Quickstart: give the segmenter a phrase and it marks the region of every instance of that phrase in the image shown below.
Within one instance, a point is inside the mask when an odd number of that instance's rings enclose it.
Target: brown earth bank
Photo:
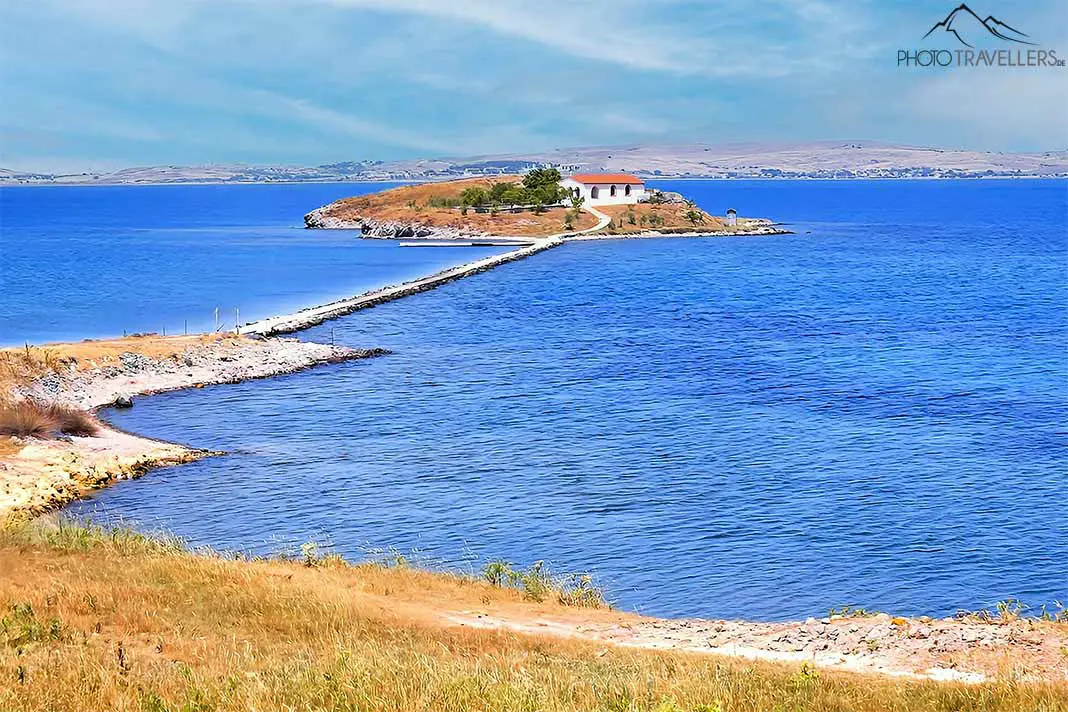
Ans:
[[[739,218],[737,225],[727,225],[725,219],[711,215],[685,200],[680,194],[667,193],[667,202],[612,206],[596,206],[596,211],[608,215],[612,220],[606,229],[593,230],[599,223],[598,217],[587,208],[576,211],[562,207],[551,207],[540,213],[527,209],[493,211],[483,208],[440,207],[443,201],[457,199],[464,189],[474,187],[488,190],[496,183],[522,181],[521,175],[504,175],[491,178],[477,178],[399,187],[367,195],[342,199],[305,215],[305,225],[310,228],[359,230],[364,238],[471,239],[501,237],[535,238],[555,235],[585,233],[583,237],[626,237],[635,236],[781,234],[788,231],[775,227],[771,220]]]
[[[850,711],[1062,710],[1068,705],[1068,684],[1064,679],[1065,625],[1012,619],[927,621],[843,617],[827,623],[750,624],[718,621],[660,621],[601,608],[576,607],[563,589],[492,584],[487,576],[430,573],[410,568],[399,558],[351,565],[308,544],[291,559],[253,559],[189,552],[177,541],[146,538],[135,533],[56,524],[48,519],[0,529],[0,710],[648,710],[657,712]],[[857,626],[874,645],[860,645],[871,668],[825,665],[811,649],[776,662],[724,652],[723,635],[747,642],[755,637],[797,638],[819,626],[844,632]],[[921,678],[932,668],[985,676],[968,683]],[[894,657],[894,646],[913,643],[924,652]],[[962,642],[955,652],[931,651],[951,638]],[[877,669],[905,676],[856,674],[849,669]]]
[[[184,463],[213,454],[208,451],[157,441],[119,431],[97,421],[91,433],[72,436],[46,431],[30,432],[23,421],[11,422],[27,403],[87,412],[139,395],[186,388],[229,383],[290,373],[320,364],[379,355],[383,350],[361,350],[282,339],[253,339],[226,334],[164,337],[154,335],[0,350],[0,520],[12,515],[30,516],[64,505],[87,492],[118,480],[137,477],[155,467]]]

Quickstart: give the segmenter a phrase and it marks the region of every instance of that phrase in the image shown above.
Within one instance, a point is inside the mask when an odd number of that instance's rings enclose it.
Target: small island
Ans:
[[[372,194],[342,199],[308,213],[304,218],[307,228],[358,230],[362,237],[386,239],[461,240],[512,239],[528,241],[552,237],[566,239],[595,239],[641,237],[761,235],[789,233],[767,219],[738,217],[730,208],[723,217],[713,216],[679,193],[647,188],[642,180],[630,174],[577,174],[565,178],[554,168],[536,168],[523,175],[503,175],[492,178],[482,177],[398,187]]]

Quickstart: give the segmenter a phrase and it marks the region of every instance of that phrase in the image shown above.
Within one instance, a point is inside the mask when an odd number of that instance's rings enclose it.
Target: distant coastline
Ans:
[[[178,165],[132,167],[113,171],[70,173],[0,169],[0,185],[125,185],[322,183],[345,182],[431,182],[522,173],[536,166],[556,167],[563,172],[619,172],[635,174],[646,180],[768,179],[824,180],[1030,178],[1068,178],[1068,150],[1004,153],[896,145],[863,141],[825,141],[794,144],[701,144],[571,148],[539,153],[453,158],[348,161],[314,166]]]
[[[496,178],[499,174],[467,174],[423,179],[347,179],[285,180],[272,181],[266,180],[211,181],[97,182],[32,181],[20,182],[0,178],[0,189],[12,187],[155,187],[178,186],[250,186],[273,185],[309,185],[390,183],[395,184],[419,184],[431,182],[444,182],[467,178]],[[776,177],[762,176],[734,176],[730,177],[686,175],[674,176],[641,176],[650,181],[757,181],[785,182],[792,181],[845,182],[921,182],[995,180],[1068,180],[1068,173],[1049,175],[993,175],[971,176],[920,176],[880,177],[858,176],[846,178],[835,177],[781,176]]]

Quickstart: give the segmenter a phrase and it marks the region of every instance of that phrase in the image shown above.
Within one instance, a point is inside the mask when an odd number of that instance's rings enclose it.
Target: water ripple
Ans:
[[[547,559],[562,569],[597,570],[621,605],[648,613],[783,618],[818,614],[835,605],[855,604],[907,613],[946,614],[1016,595],[1039,602],[1068,596],[1068,504],[1065,500],[1068,344],[1064,183],[1044,181],[964,183],[685,183],[707,208],[728,200],[796,222],[802,234],[792,237],[576,244],[325,325],[305,337],[391,348],[394,355],[364,363],[343,364],[267,381],[162,395],[110,416],[124,428],[229,451],[230,455],[168,470],[104,491],[74,513],[100,506],[217,546],[268,550],[278,542],[329,535],[336,548],[357,557],[370,547],[417,548],[443,565],[472,566],[478,558]],[[1027,222],[1026,234],[1001,220],[1007,213]]]

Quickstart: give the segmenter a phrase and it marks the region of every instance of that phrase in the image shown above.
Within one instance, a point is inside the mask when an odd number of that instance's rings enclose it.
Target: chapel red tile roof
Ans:
[[[626,174],[601,173],[603,174],[576,174],[568,177],[577,182],[585,184],[624,184],[641,185],[645,182],[633,175]]]

